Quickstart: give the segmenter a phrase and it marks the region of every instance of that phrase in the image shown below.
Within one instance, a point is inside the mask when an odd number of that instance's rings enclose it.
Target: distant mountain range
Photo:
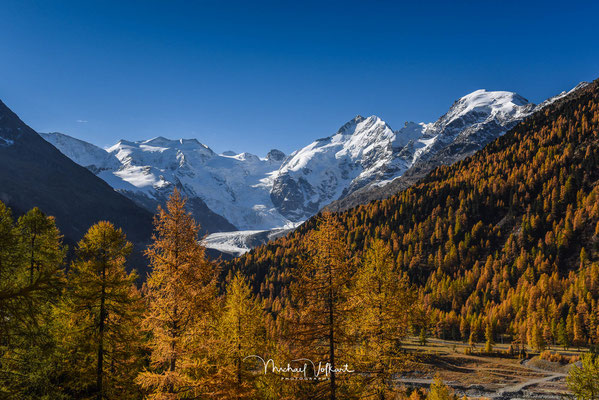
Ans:
[[[121,140],[112,147],[104,149],[61,133],[41,133],[42,137],[79,165],[84,167],[145,210],[153,213],[159,203],[163,205],[175,186],[189,199],[188,208],[203,227],[203,232],[217,235],[207,236],[206,245],[215,249],[237,255],[266,240],[292,229],[324,207],[336,210],[344,210],[371,200],[388,196],[412,184],[436,166],[455,162],[471,155],[530,115],[570,92],[564,92],[536,106],[514,92],[478,90],[457,100],[443,116],[431,123],[408,122],[400,130],[394,130],[377,116],[357,116],[342,126],[334,135],[317,140],[287,156],[274,148],[264,158],[248,153],[225,152],[219,155],[195,139],[170,140],[162,137],[136,142]],[[580,83],[573,91],[588,84]]]

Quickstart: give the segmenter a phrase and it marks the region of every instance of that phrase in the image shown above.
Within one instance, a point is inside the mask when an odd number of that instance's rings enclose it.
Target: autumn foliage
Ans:
[[[396,379],[416,357],[403,346],[408,335],[418,336],[423,347],[429,336],[468,342],[470,352],[482,341],[488,354],[499,340],[510,342],[513,349],[541,351],[554,346],[597,349],[599,342],[599,88],[597,81],[532,116],[470,158],[449,166],[436,169],[418,184],[387,199],[335,214],[323,212],[291,233],[224,264],[209,259],[198,235],[199,227],[185,208],[185,201],[175,189],[166,207],[157,209],[154,237],[146,252],[152,272],[141,278],[126,265],[132,246],[119,228],[104,220],[93,225],[69,254],[52,217],[35,208],[16,220],[0,201],[0,398],[31,399],[352,399],[365,398],[456,399],[456,395],[437,377],[428,391],[399,389]],[[572,369],[567,383],[579,398],[590,398],[597,391],[587,383],[599,380],[597,357],[584,355],[581,367]],[[283,368],[268,370],[260,360],[274,360],[279,366],[299,360],[324,364],[327,372],[315,379],[316,364],[301,374]]]
[[[415,332],[422,330],[441,338],[478,342],[484,341],[488,326],[494,342],[501,334],[523,345],[537,350],[556,345],[567,347],[593,344],[599,340],[599,114],[599,87],[595,82],[570,98],[532,116],[473,156],[451,166],[438,168],[416,185],[388,199],[360,206],[333,217],[343,229],[349,257],[362,257],[374,241],[382,241],[397,267],[410,283],[418,288],[418,305],[424,308],[426,319],[413,325]],[[230,268],[243,270],[255,283],[255,288],[268,302],[269,309],[275,313],[287,303],[289,285],[301,264],[304,243],[317,228],[318,220],[313,218],[290,235],[263,246],[232,262]]]

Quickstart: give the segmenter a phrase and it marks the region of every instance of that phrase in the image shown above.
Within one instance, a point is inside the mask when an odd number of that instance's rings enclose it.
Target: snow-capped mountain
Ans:
[[[500,91],[490,92],[483,90],[478,90],[461,98],[453,104],[448,112],[435,122],[424,126],[423,133],[430,140],[421,152],[416,152],[414,161],[426,158],[445,146],[459,142],[464,143],[472,142],[478,144],[487,143],[504,133],[534,110],[535,105],[516,93]]]
[[[534,110],[535,106],[519,95],[511,92],[478,90],[461,98],[453,104],[449,111],[435,122],[430,124],[408,122],[399,130],[393,131],[390,126],[376,116],[365,118],[358,116],[347,123],[334,135],[314,142],[306,147],[291,154],[276,174],[271,194],[273,202],[283,215],[294,221],[303,220],[319,211],[322,207],[370,185],[380,186],[398,177],[420,160],[425,160],[451,145],[478,149],[508,130]]]
[[[86,167],[119,191],[151,211],[165,202],[174,187],[178,187],[189,200],[190,210],[209,233],[243,230],[249,232],[221,235],[209,242],[217,248],[220,237],[229,248],[239,241],[242,250],[257,237],[267,238],[268,234],[256,233],[277,228],[292,228],[333,202],[333,209],[342,209],[376,198],[388,184],[400,177],[422,174],[441,164],[449,164],[470,155],[507,131],[530,114],[582,87],[584,82],[569,92],[560,94],[536,106],[514,92],[477,90],[457,100],[443,116],[433,123],[407,122],[400,130],[394,130],[377,116],[357,116],[345,124],[333,135],[316,141],[286,157],[282,152],[272,149],[264,159],[248,153],[225,152],[219,155],[195,139],[170,140],[162,137],[136,142],[122,140],[108,149],[101,149],[88,143],[56,133],[42,135],[76,163]]]
[[[340,197],[349,190],[351,186],[362,179],[366,179],[383,163],[387,162],[392,156],[391,143],[395,135],[389,126],[376,116],[365,118],[357,116],[346,124],[333,136],[318,140],[292,154],[275,174],[271,194],[272,201],[282,214],[294,221],[300,221],[316,213],[324,205]]]
[[[111,153],[99,147],[87,142],[56,132],[51,133],[39,133],[44,139],[52,144],[73,161],[80,165],[85,167],[96,174],[104,170],[110,170],[119,168],[120,164],[119,160]]]
[[[588,85],[588,82],[582,82],[569,91],[565,91],[544,101],[540,105],[535,105],[516,93],[511,92],[478,90],[467,95],[454,102],[449,111],[433,123],[413,125],[420,130],[421,136],[404,147],[396,160],[403,159],[407,168],[389,180],[374,182],[370,185],[353,191],[328,205],[327,208],[334,211],[342,211],[373,200],[386,198],[416,182],[436,167],[442,165],[449,165],[471,155],[512,128],[519,122],[528,116]]]
[[[195,139],[172,140],[160,137],[149,140],[134,142],[122,140],[105,150],[62,134],[50,133],[42,136],[75,161],[91,170],[117,190],[149,209],[155,210],[156,205],[164,203],[174,187],[179,188],[188,199],[196,217],[202,225],[206,225],[202,214],[210,212],[221,218],[220,226],[211,226],[208,232],[214,232],[241,229],[268,229],[290,225],[290,221],[280,215],[270,200],[271,174],[277,170],[283,161],[284,153],[273,149],[265,159],[249,153],[234,154],[230,152],[218,155],[208,147]]]
[[[413,143],[411,151],[406,151],[405,155],[409,158],[409,168],[406,172],[423,169],[430,171],[434,165],[450,164],[472,154],[506,132],[537,109],[535,105],[516,93],[503,91],[487,91],[483,89],[471,93],[459,99],[450,107],[449,111],[433,123],[422,124],[422,137]]]

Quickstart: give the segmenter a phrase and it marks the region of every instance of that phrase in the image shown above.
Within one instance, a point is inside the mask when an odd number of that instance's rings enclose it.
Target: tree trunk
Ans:
[[[33,284],[34,274],[34,266],[35,262],[34,253],[35,242],[36,238],[36,234],[33,234],[31,240],[31,245],[30,264],[30,284]]]
[[[103,396],[103,370],[104,340],[105,321],[106,315],[105,304],[106,290],[105,286],[106,278],[106,260],[105,257],[102,261],[102,271],[101,273],[102,281],[100,303],[99,330],[98,356],[97,365],[97,399],[102,400]]]
[[[241,319],[239,316],[237,322],[238,322],[237,330],[238,328],[237,337],[238,342],[237,351],[237,358],[236,362],[237,372],[237,381],[238,385],[241,385],[241,332]]]
[[[335,368],[335,364],[334,321],[334,307],[332,274],[332,270],[330,264],[330,256],[329,259],[329,266],[328,270],[329,280],[329,291],[328,295],[329,317],[329,356],[331,367],[331,371],[330,386],[331,390],[330,399],[335,400],[336,398],[336,379],[334,370]]]
[[[178,309],[177,305],[175,305],[173,314],[175,319],[173,321],[171,336],[171,341],[170,345],[171,349],[171,357],[169,363],[169,371],[173,373],[176,369],[177,356],[176,355],[176,339],[178,335],[179,324],[178,323]],[[174,393],[174,386],[172,382],[168,388],[168,393]]]

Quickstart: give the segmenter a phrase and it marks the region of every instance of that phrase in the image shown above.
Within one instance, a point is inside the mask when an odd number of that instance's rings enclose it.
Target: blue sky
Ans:
[[[330,135],[356,114],[380,116],[398,130],[406,120],[430,122],[441,116],[457,98],[479,88],[516,91],[535,103],[583,81],[599,78],[599,45],[597,29],[599,2],[457,1],[434,2],[348,1],[341,2],[281,1],[67,1],[2,1],[0,84],[0,98],[37,131],[59,131],[105,147],[121,139],[140,140],[158,136],[196,138],[217,151],[234,150],[264,155],[271,147],[290,152],[318,138]]]

